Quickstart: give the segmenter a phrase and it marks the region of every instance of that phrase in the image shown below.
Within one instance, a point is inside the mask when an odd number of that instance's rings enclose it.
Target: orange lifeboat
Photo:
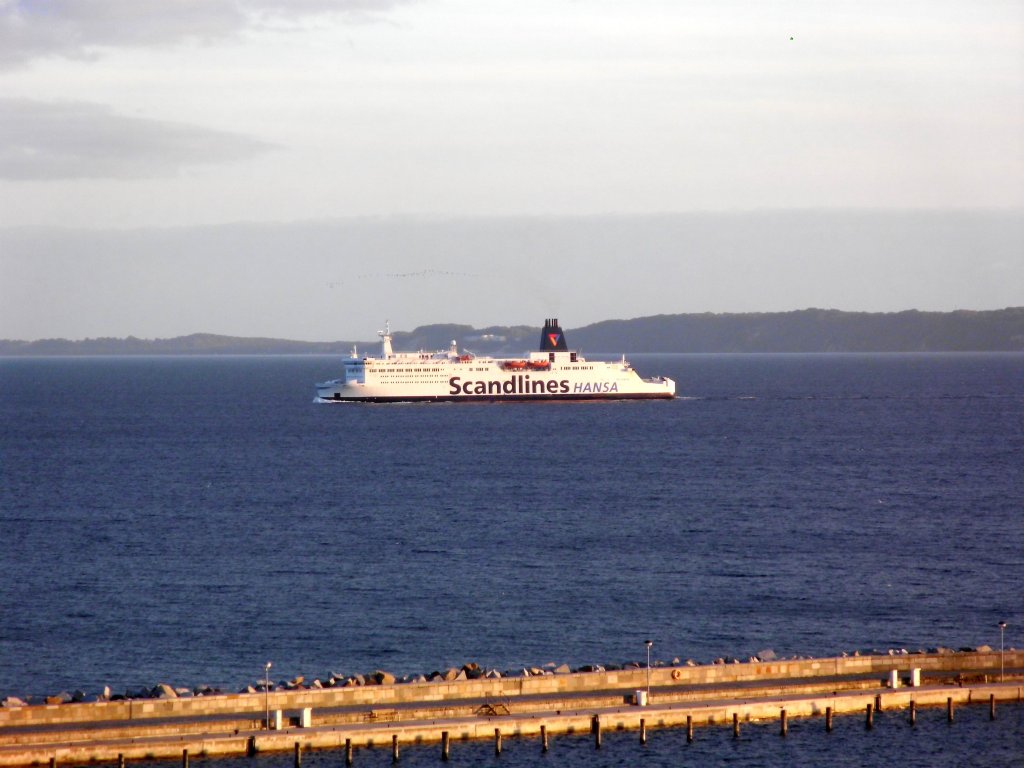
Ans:
[[[529,367],[534,370],[546,370],[550,368],[550,362],[546,360],[536,360],[529,363]]]
[[[510,360],[503,363],[503,368],[507,370],[523,370],[527,368],[527,361],[523,360]]]

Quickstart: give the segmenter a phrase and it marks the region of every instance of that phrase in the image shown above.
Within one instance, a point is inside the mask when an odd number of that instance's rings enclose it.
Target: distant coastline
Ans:
[[[984,311],[868,313],[815,309],[771,313],[681,314],[604,321],[578,328],[567,327],[573,346],[593,352],[663,353],[916,352],[1024,351],[1024,306]],[[272,355],[347,354],[355,344],[364,349],[374,349],[377,340],[363,341],[307,342],[283,339],[237,337],[203,333],[165,339],[120,338],[16,340],[0,339],[0,356],[191,355]],[[445,347],[455,338],[462,347],[480,354],[519,353],[535,346],[540,327],[525,326],[476,328],[467,325],[438,324],[419,327],[410,332],[394,332],[396,349],[435,349]]]

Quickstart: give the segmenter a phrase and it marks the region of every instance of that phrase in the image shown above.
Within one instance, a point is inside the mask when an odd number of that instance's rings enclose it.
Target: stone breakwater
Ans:
[[[831,725],[831,715],[885,708],[944,707],[951,721],[956,706],[987,702],[995,713],[996,702],[1020,702],[1024,688],[1024,651],[951,653],[878,655],[671,666],[565,673],[493,678],[480,677],[404,684],[386,682],[316,689],[297,685],[294,689],[181,698],[105,701],[89,703],[14,706],[0,709],[0,766],[74,762],[252,754],[259,751],[384,746],[506,736],[546,736],[562,733],[600,733],[600,729],[722,725],[781,718],[822,716]],[[644,706],[648,683],[651,698]]]
[[[298,676],[268,683],[261,679],[238,690],[239,694],[357,687],[381,685],[436,683],[483,679],[523,678],[582,673],[611,672],[647,668],[644,662],[629,661],[619,664],[597,664],[572,667],[564,663],[549,662],[541,666],[531,666],[501,671],[495,668],[485,668],[474,662],[431,672],[401,675],[382,670],[364,673],[345,674],[332,671],[321,677]],[[8,695],[0,700],[0,708],[5,708],[44,704],[53,705],[135,700],[187,698],[224,695],[232,692],[211,685],[177,686],[161,682],[152,685],[135,687],[114,693],[108,685],[99,691],[87,692],[83,690],[62,691],[46,695]],[[989,645],[956,650],[942,647],[912,651],[898,649],[843,652],[839,658],[855,658],[863,656],[889,656],[948,655],[958,653],[993,652]],[[723,656],[706,663],[716,665],[781,661],[773,650],[765,649],[745,659]],[[652,660],[652,669],[683,666],[698,667],[704,665],[692,659],[675,658],[670,661]],[[791,656],[788,660],[793,661],[810,657]]]

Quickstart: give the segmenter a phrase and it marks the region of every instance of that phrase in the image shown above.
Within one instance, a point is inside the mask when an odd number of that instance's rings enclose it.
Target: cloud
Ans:
[[[186,166],[242,160],[272,149],[273,145],[245,136],[185,124],[122,116],[105,106],[81,102],[42,102],[26,99],[0,99],[0,113],[5,117],[0,123],[0,180],[40,180],[102,178],[130,179],[169,176]]]
[[[364,20],[409,0],[179,0],[154,2],[132,0],[0,0],[0,69],[18,67],[36,58],[54,56],[82,59],[95,58],[103,48],[132,47],[175,44],[187,40],[210,40],[234,34],[246,28],[284,19],[293,22],[304,17],[320,15],[344,15]]]

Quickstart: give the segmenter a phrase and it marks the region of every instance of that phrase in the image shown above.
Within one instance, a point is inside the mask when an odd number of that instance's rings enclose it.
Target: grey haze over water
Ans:
[[[812,307],[862,311],[993,309],[1019,305],[1024,294],[1024,215],[1015,211],[764,211],[620,216],[465,218],[387,216],[304,222],[106,230],[14,228],[0,230],[0,337],[17,339],[110,337],[164,338],[200,332],[322,341],[368,337],[389,318],[396,330],[449,321],[474,325],[536,325],[547,316],[559,316],[569,328],[609,319],[691,312],[781,311]]]

